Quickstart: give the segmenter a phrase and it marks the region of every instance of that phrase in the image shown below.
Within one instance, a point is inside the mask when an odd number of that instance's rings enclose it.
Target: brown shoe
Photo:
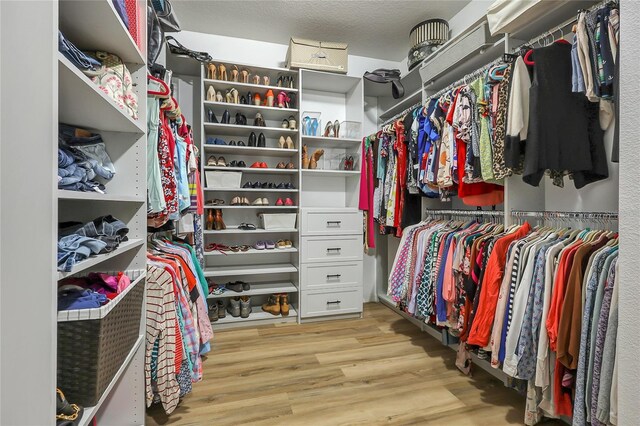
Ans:
[[[221,209],[214,209],[214,229],[217,230],[225,230],[226,226],[223,220],[223,214]]]
[[[280,315],[281,311],[280,299],[280,295],[271,295],[268,300],[267,303],[262,305],[262,310],[271,314],[275,316]]]
[[[280,297],[280,305],[281,315],[285,317],[289,315],[289,310],[288,295],[283,293]]]

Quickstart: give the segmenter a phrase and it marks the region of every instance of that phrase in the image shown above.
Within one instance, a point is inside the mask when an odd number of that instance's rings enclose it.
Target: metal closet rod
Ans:
[[[474,216],[490,216],[495,217],[504,216],[504,211],[474,210],[457,210],[451,209],[437,210],[427,209],[425,214],[440,215],[467,216],[473,217]]]
[[[421,102],[418,102],[413,105],[407,108],[393,117],[385,121],[381,126],[382,127],[383,127],[393,122],[397,119],[403,116],[417,108],[423,105],[422,104]]]
[[[562,219],[581,220],[585,221],[606,219],[613,220],[618,220],[618,213],[614,212],[580,212],[558,211],[531,211],[511,210],[511,216],[516,217],[529,217],[547,219]]]
[[[558,31],[562,31],[567,27],[574,24],[577,20],[577,16],[567,20],[552,29],[547,31],[512,50],[514,52],[519,50],[525,46],[531,46]],[[607,4],[618,4],[618,0],[604,0],[586,9],[581,9],[577,12],[590,12],[600,8]]]
[[[429,96],[429,99],[437,98],[448,91],[454,89],[454,88],[466,83],[468,79],[472,80],[478,77],[490,68],[502,62],[504,58],[500,57],[464,76],[458,80],[442,89],[434,94]]]

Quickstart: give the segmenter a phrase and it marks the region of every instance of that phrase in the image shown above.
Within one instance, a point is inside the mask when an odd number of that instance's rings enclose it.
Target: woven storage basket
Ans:
[[[116,374],[139,337],[143,298],[145,285],[143,271],[124,271],[132,280],[130,286],[120,295],[101,308],[65,311],[59,312],[57,330],[57,386],[62,390],[69,401],[86,407],[95,405]]]

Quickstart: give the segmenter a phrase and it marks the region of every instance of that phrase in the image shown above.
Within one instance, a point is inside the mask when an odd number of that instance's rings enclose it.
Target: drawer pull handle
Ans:
[[[332,224],[338,226],[340,226],[341,222],[342,221],[327,221],[327,226],[331,226]]]
[[[326,251],[328,252],[337,251],[338,253],[342,250],[341,249],[340,247],[336,247],[334,248],[327,248]]]
[[[342,302],[339,300],[335,300],[337,301],[327,301],[327,305],[334,304],[339,304]]]
[[[341,276],[341,274],[329,274],[325,277],[327,277],[327,279],[334,278],[338,278],[338,280]]]

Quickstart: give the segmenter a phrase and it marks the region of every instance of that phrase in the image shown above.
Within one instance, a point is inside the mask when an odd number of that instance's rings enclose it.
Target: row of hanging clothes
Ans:
[[[531,226],[527,221],[505,228],[501,222],[484,222],[467,218],[445,219],[430,215],[426,220],[405,229],[389,277],[388,295],[407,313],[435,326],[446,327],[449,334],[460,339],[456,364],[466,374],[470,373],[472,352],[491,362],[493,368],[501,369],[509,378],[509,384],[527,394],[525,424],[533,425],[544,418],[573,417],[573,425],[598,424],[617,424],[616,365],[616,342],[618,318],[618,234],[607,230],[577,229],[562,224]],[[615,214],[558,214],[554,216],[600,223],[606,218],[618,218]],[[548,213],[540,213],[542,218],[555,217]],[[474,212],[464,216],[481,214]]]
[[[211,350],[210,344],[213,334],[207,307],[208,285],[193,247],[178,238],[171,239],[154,236],[148,242],[146,286],[146,319],[145,374],[146,402],[148,407],[153,403],[161,403],[167,415],[174,411],[181,397],[191,392],[192,384],[203,379],[202,356]]]
[[[380,131],[363,140],[363,153],[360,206],[367,218],[368,246],[372,246],[375,233],[402,235],[402,228],[417,222],[415,215],[407,211],[406,203],[415,203],[418,195],[449,201],[453,195],[469,206],[494,206],[504,201],[504,179],[518,173],[526,183],[537,187],[546,173],[554,185],[563,186],[567,175],[578,189],[609,176],[603,133],[610,128],[613,133],[612,161],[618,161],[617,109],[616,104],[619,67],[619,11],[616,3],[608,3],[578,14],[573,44],[564,40],[562,29],[552,31],[469,75],[430,97],[424,105],[417,105],[384,125]]]

